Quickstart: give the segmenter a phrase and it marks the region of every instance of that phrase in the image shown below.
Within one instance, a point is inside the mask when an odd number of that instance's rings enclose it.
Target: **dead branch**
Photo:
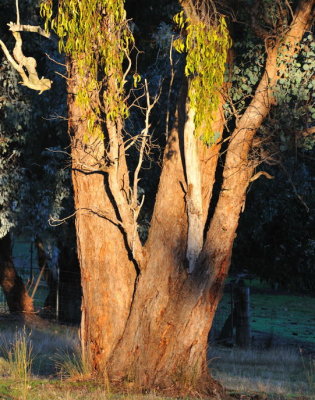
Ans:
[[[18,24],[13,22],[11,22],[7,24],[9,26],[9,30],[12,32],[28,32],[37,33],[42,36],[49,39],[51,38],[51,36],[50,32],[45,31],[44,29],[39,26],[25,25]]]
[[[8,24],[16,41],[15,46],[13,50],[13,58],[11,55],[4,42],[0,40],[0,45],[7,59],[13,67],[20,75],[22,79],[21,84],[33,90],[39,91],[39,94],[46,90],[49,90],[51,87],[52,81],[48,79],[44,78],[39,78],[36,70],[37,64],[35,58],[31,57],[27,57],[23,54],[22,47],[22,39],[20,33],[20,29],[25,25],[20,25],[20,18],[19,13],[18,0],[16,0],[17,23],[15,25],[12,21]],[[39,28],[34,31],[41,34],[39,27],[34,28]],[[25,26],[29,27],[28,25]]]
[[[80,212],[86,211],[88,215],[89,213],[93,214],[97,214],[98,216],[107,220],[116,226],[120,226],[123,227],[123,224],[117,219],[110,218],[107,211],[98,209],[81,208],[77,208],[75,212],[68,216],[60,219],[50,216],[48,222],[50,226],[55,227],[61,225],[67,221],[69,219],[70,219]]]

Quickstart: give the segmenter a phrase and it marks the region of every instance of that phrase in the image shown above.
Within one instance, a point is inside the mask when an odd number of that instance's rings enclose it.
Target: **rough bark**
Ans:
[[[76,104],[76,94],[81,82],[74,62],[69,61],[70,76],[74,78],[68,81],[68,97],[69,131],[71,139],[72,159],[72,180],[73,184],[76,215],[76,225],[78,256],[80,265],[83,296],[82,302],[81,338],[84,357],[90,360],[95,370],[103,372],[106,368],[106,361],[123,333],[130,310],[136,274],[134,264],[130,261],[125,243],[125,238],[117,214],[117,210],[113,206],[108,183],[108,175],[103,171],[105,156],[104,141],[98,137],[86,138],[88,109]]]
[[[187,219],[184,188],[185,182],[180,146],[183,137],[181,128],[175,127],[170,135],[164,156],[164,165],[152,220],[149,238],[146,247],[148,258],[146,267],[139,277],[131,313],[122,339],[111,357],[108,370],[111,380],[117,381],[129,380],[139,388],[154,388],[161,390],[182,392],[193,391],[198,387],[200,391],[219,390],[219,385],[214,384],[207,372],[206,351],[207,337],[212,317],[207,299],[203,291],[204,283],[191,280],[186,268]]]
[[[249,106],[231,137],[226,155],[221,192],[200,253],[192,274],[188,273],[187,247],[189,227],[188,195],[190,178],[198,182],[198,206],[202,211],[198,232],[205,226],[220,148],[219,142],[210,149],[200,146],[194,147],[195,162],[198,154],[200,175],[195,179],[187,173],[188,152],[185,153],[184,134],[186,118],[185,111],[186,97],[181,98],[176,123],[168,139],[163,160],[163,167],[147,242],[143,248],[135,232],[134,209],[125,194],[131,192],[123,145],[120,122],[112,124],[107,121],[105,140],[90,134],[86,137],[88,108],[77,105],[75,94],[82,83],[76,72],[75,63],[70,61],[69,98],[69,124],[72,147],[72,172],[75,199],[78,252],[81,269],[83,294],[81,338],[84,352],[97,372],[108,378],[110,382],[137,388],[196,393],[196,391],[220,395],[220,387],[208,376],[206,355],[207,337],[229,267],[232,247],[240,213],[245,202],[246,192],[254,167],[249,157],[253,137],[273,104],[272,90],[284,66],[277,64],[277,55],[281,44],[277,43],[274,47],[269,48],[265,73]],[[314,2],[303,1],[284,41],[292,51],[308,25]],[[223,118],[219,111],[216,123],[223,127]]]
[[[11,243],[10,233],[9,233],[0,240],[0,284],[5,295],[10,313],[15,313],[29,315],[34,313],[33,301],[26,291],[25,286],[21,278],[17,273],[12,260]]]

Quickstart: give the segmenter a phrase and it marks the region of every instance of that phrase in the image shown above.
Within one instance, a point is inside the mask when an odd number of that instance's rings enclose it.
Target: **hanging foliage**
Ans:
[[[177,51],[182,52],[186,52],[186,59],[185,74],[189,79],[189,89],[188,93],[190,105],[195,111],[195,118],[196,134],[206,145],[212,145],[217,140],[216,133],[212,130],[213,116],[219,105],[219,90],[222,86],[224,79],[224,75],[228,49],[231,45],[231,40],[228,31],[225,18],[222,16],[212,23],[200,20],[193,21],[182,12],[175,15],[174,20],[182,31],[185,31],[186,35],[181,37],[174,41],[174,46]]]
[[[70,56],[77,66],[79,75],[83,78],[80,82],[84,82],[78,91],[76,101],[82,106],[88,106],[91,102],[91,96],[95,101],[95,93],[99,93],[100,100],[98,105],[93,101],[94,106],[88,117],[88,132],[103,136],[99,122],[101,116],[104,112],[107,121],[115,122],[128,116],[128,109],[124,100],[124,91],[125,79],[122,66],[123,61],[134,41],[132,34],[127,23],[123,0],[59,0],[56,16],[54,17],[53,0],[43,0],[40,7],[41,15],[45,20],[45,29],[53,29],[59,37],[59,50]]]

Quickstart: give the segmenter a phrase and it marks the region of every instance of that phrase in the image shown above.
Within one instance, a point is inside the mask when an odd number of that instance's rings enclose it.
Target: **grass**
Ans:
[[[219,380],[227,389],[241,393],[256,392],[271,395],[286,396],[290,395],[301,396],[315,396],[315,388],[314,384],[315,374],[315,360],[311,358],[302,356],[299,349],[289,348],[272,348],[267,350],[214,347],[209,349],[210,366],[213,376]]]
[[[171,400],[166,398],[160,397],[153,394],[138,395],[130,394],[126,394],[122,395],[115,393],[108,392],[103,386],[95,383],[77,382],[75,383],[66,381],[62,382],[50,381],[46,380],[40,382],[34,381],[28,395],[27,400]],[[0,400],[18,400],[19,398],[18,394],[14,389],[14,384],[11,382],[7,382],[2,385],[0,381]]]
[[[306,378],[310,392],[314,394],[314,399],[315,397],[315,358],[314,358],[310,356],[306,359],[302,355],[302,360]]]
[[[261,293],[259,292],[268,289],[261,286],[257,280],[249,284],[252,289],[250,297],[251,321],[251,327],[255,337],[255,332],[261,332],[276,337],[281,341],[290,341],[303,342],[315,347],[315,301],[314,297],[308,296],[300,296],[280,294],[271,290]],[[230,293],[226,292],[222,299],[217,312],[214,325],[217,333],[219,332],[223,325],[231,310],[230,301]]]
[[[3,352],[2,366],[6,371],[7,375],[15,380],[17,386],[16,389],[19,395],[22,399],[26,399],[28,391],[30,387],[31,371],[32,361],[33,363],[32,354],[32,345],[30,339],[31,333],[27,333],[24,326],[23,330],[16,332],[13,342],[3,344]]]
[[[274,339],[270,341],[271,349],[263,350],[258,348],[247,350],[214,346],[209,349],[210,367],[213,375],[230,391],[241,394],[253,393],[266,394],[269,399],[276,400],[293,398],[300,399],[315,399],[315,360],[311,356],[299,351],[298,340],[311,345],[315,345],[315,301],[312,297],[290,296],[269,292],[262,294],[258,291],[252,291],[251,300],[253,335],[257,336],[255,331],[263,332],[271,337],[281,338],[291,344],[290,348],[276,348]],[[42,328],[34,328],[30,334],[16,327],[14,322],[0,321],[0,349],[4,349],[6,343],[20,343],[23,348],[11,346],[11,356],[3,350],[0,356],[0,399],[13,400],[19,399],[28,400],[98,400],[102,399],[117,400],[155,400],[160,398],[153,395],[140,396],[115,394],[110,392],[108,386],[86,378],[90,376],[88,366],[83,363],[80,354],[77,328],[48,323]],[[218,317],[223,314],[226,318],[229,311],[229,295],[225,294],[219,310]],[[32,353],[26,353],[30,347],[32,347]],[[22,358],[31,360],[31,364],[26,362]],[[24,334],[24,339],[17,335]],[[291,343],[290,338],[296,341]],[[20,354],[17,358],[14,354]]]
[[[71,353],[61,353],[56,355],[55,360],[55,365],[59,375],[61,379],[70,378],[74,380],[82,380],[91,378],[92,373],[91,369],[88,363],[82,359],[82,355],[78,347],[76,350]]]
[[[0,337],[2,348],[4,343],[11,343],[10,354],[3,351],[0,360],[0,399],[13,400],[17,399],[28,400],[97,400],[103,399],[116,400],[154,400],[161,399],[153,394],[144,396],[126,395],[119,395],[111,392],[106,385],[92,380],[85,380],[90,373],[78,354],[78,338],[76,329],[50,324],[44,330],[34,329],[31,333],[24,330],[13,331],[13,327],[2,331]],[[213,347],[209,349],[210,367],[213,375],[230,391],[243,394],[254,393],[266,393],[270,399],[278,400],[291,397],[315,399],[315,360],[300,353],[298,349],[289,348],[262,350],[257,349],[245,350],[234,348]]]

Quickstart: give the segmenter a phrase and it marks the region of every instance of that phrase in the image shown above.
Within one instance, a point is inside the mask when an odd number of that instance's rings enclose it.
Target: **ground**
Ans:
[[[253,345],[251,349],[242,349],[220,346],[215,343],[210,343],[208,353],[211,372],[226,388],[230,397],[242,400],[311,400],[315,399],[315,299],[310,296],[294,296],[279,292],[264,290],[255,284],[251,294],[252,324]],[[32,367],[31,376],[23,374],[23,363],[17,367],[17,359],[13,360],[11,350],[11,362],[9,356],[11,345],[16,339],[16,332],[22,330],[23,325],[19,319],[3,314],[0,318],[0,399],[13,400],[21,399],[26,400],[96,400],[109,398],[114,400],[158,400],[162,398],[152,393],[139,396],[132,394],[132,386],[129,393],[118,394],[105,382],[98,382],[90,378],[88,368],[82,364],[79,353],[78,327],[62,325],[38,319],[29,324],[25,332],[27,341],[32,343]],[[220,328],[230,308],[229,301],[229,293],[226,292],[218,312],[216,323],[216,329]],[[12,370],[12,363],[16,365]]]

